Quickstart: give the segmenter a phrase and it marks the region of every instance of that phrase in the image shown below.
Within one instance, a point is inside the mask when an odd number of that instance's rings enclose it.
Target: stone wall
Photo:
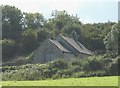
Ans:
[[[36,51],[35,58],[34,57],[35,63],[44,63],[50,61],[56,60],[57,59],[64,58],[64,56],[62,55],[64,55],[62,51],[56,47],[53,43],[50,42],[50,40],[46,40]]]

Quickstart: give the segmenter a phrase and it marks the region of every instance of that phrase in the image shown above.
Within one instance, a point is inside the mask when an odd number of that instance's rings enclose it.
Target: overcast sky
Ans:
[[[3,5],[13,5],[19,8],[23,12],[38,12],[43,14],[46,19],[47,17],[47,19],[51,17],[51,14],[53,10],[59,10],[57,11],[65,10],[70,14],[76,15],[77,14],[79,18],[80,16],[80,21],[82,21],[84,23],[105,22],[110,21],[117,22],[118,18],[118,1],[120,0],[0,0],[0,4]]]

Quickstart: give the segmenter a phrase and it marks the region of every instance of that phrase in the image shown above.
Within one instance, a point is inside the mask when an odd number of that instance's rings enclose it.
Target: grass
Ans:
[[[2,82],[2,86],[118,86],[118,76],[110,76],[108,77],[96,77],[82,78],[68,78],[64,79],[52,80],[47,80],[33,81],[4,81]]]

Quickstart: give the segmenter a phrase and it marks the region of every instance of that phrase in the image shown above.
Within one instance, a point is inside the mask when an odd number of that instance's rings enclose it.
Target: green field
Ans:
[[[109,77],[97,77],[83,78],[69,78],[65,79],[53,80],[44,80],[40,81],[42,80],[38,81],[4,81],[2,82],[2,86],[118,86],[118,76],[111,76]]]

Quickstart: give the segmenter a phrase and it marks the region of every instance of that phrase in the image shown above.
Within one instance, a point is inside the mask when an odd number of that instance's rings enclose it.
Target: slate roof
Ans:
[[[80,46],[81,46],[84,51],[84,53],[88,54],[93,55],[91,51],[89,50],[83,45],[79,42],[78,42]]]
[[[69,52],[67,53],[71,52],[69,51],[62,46],[58,41],[49,39],[51,42],[63,52]]]
[[[62,40],[63,39],[67,42],[75,49],[79,52],[82,53],[90,55],[93,55],[91,51],[89,50],[83,45],[78,41],[76,41],[73,39],[69,37],[64,37],[66,36],[59,35],[61,38],[62,36]],[[68,50],[56,40],[49,39],[51,43],[52,43],[63,52],[71,53],[70,52],[69,50]]]
[[[76,41],[69,37],[67,37],[60,35],[60,37],[61,37],[65,40],[73,47],[78,51],[81,53],[92,55],[92,52],[89,50],[83,45],[78,41]]]

